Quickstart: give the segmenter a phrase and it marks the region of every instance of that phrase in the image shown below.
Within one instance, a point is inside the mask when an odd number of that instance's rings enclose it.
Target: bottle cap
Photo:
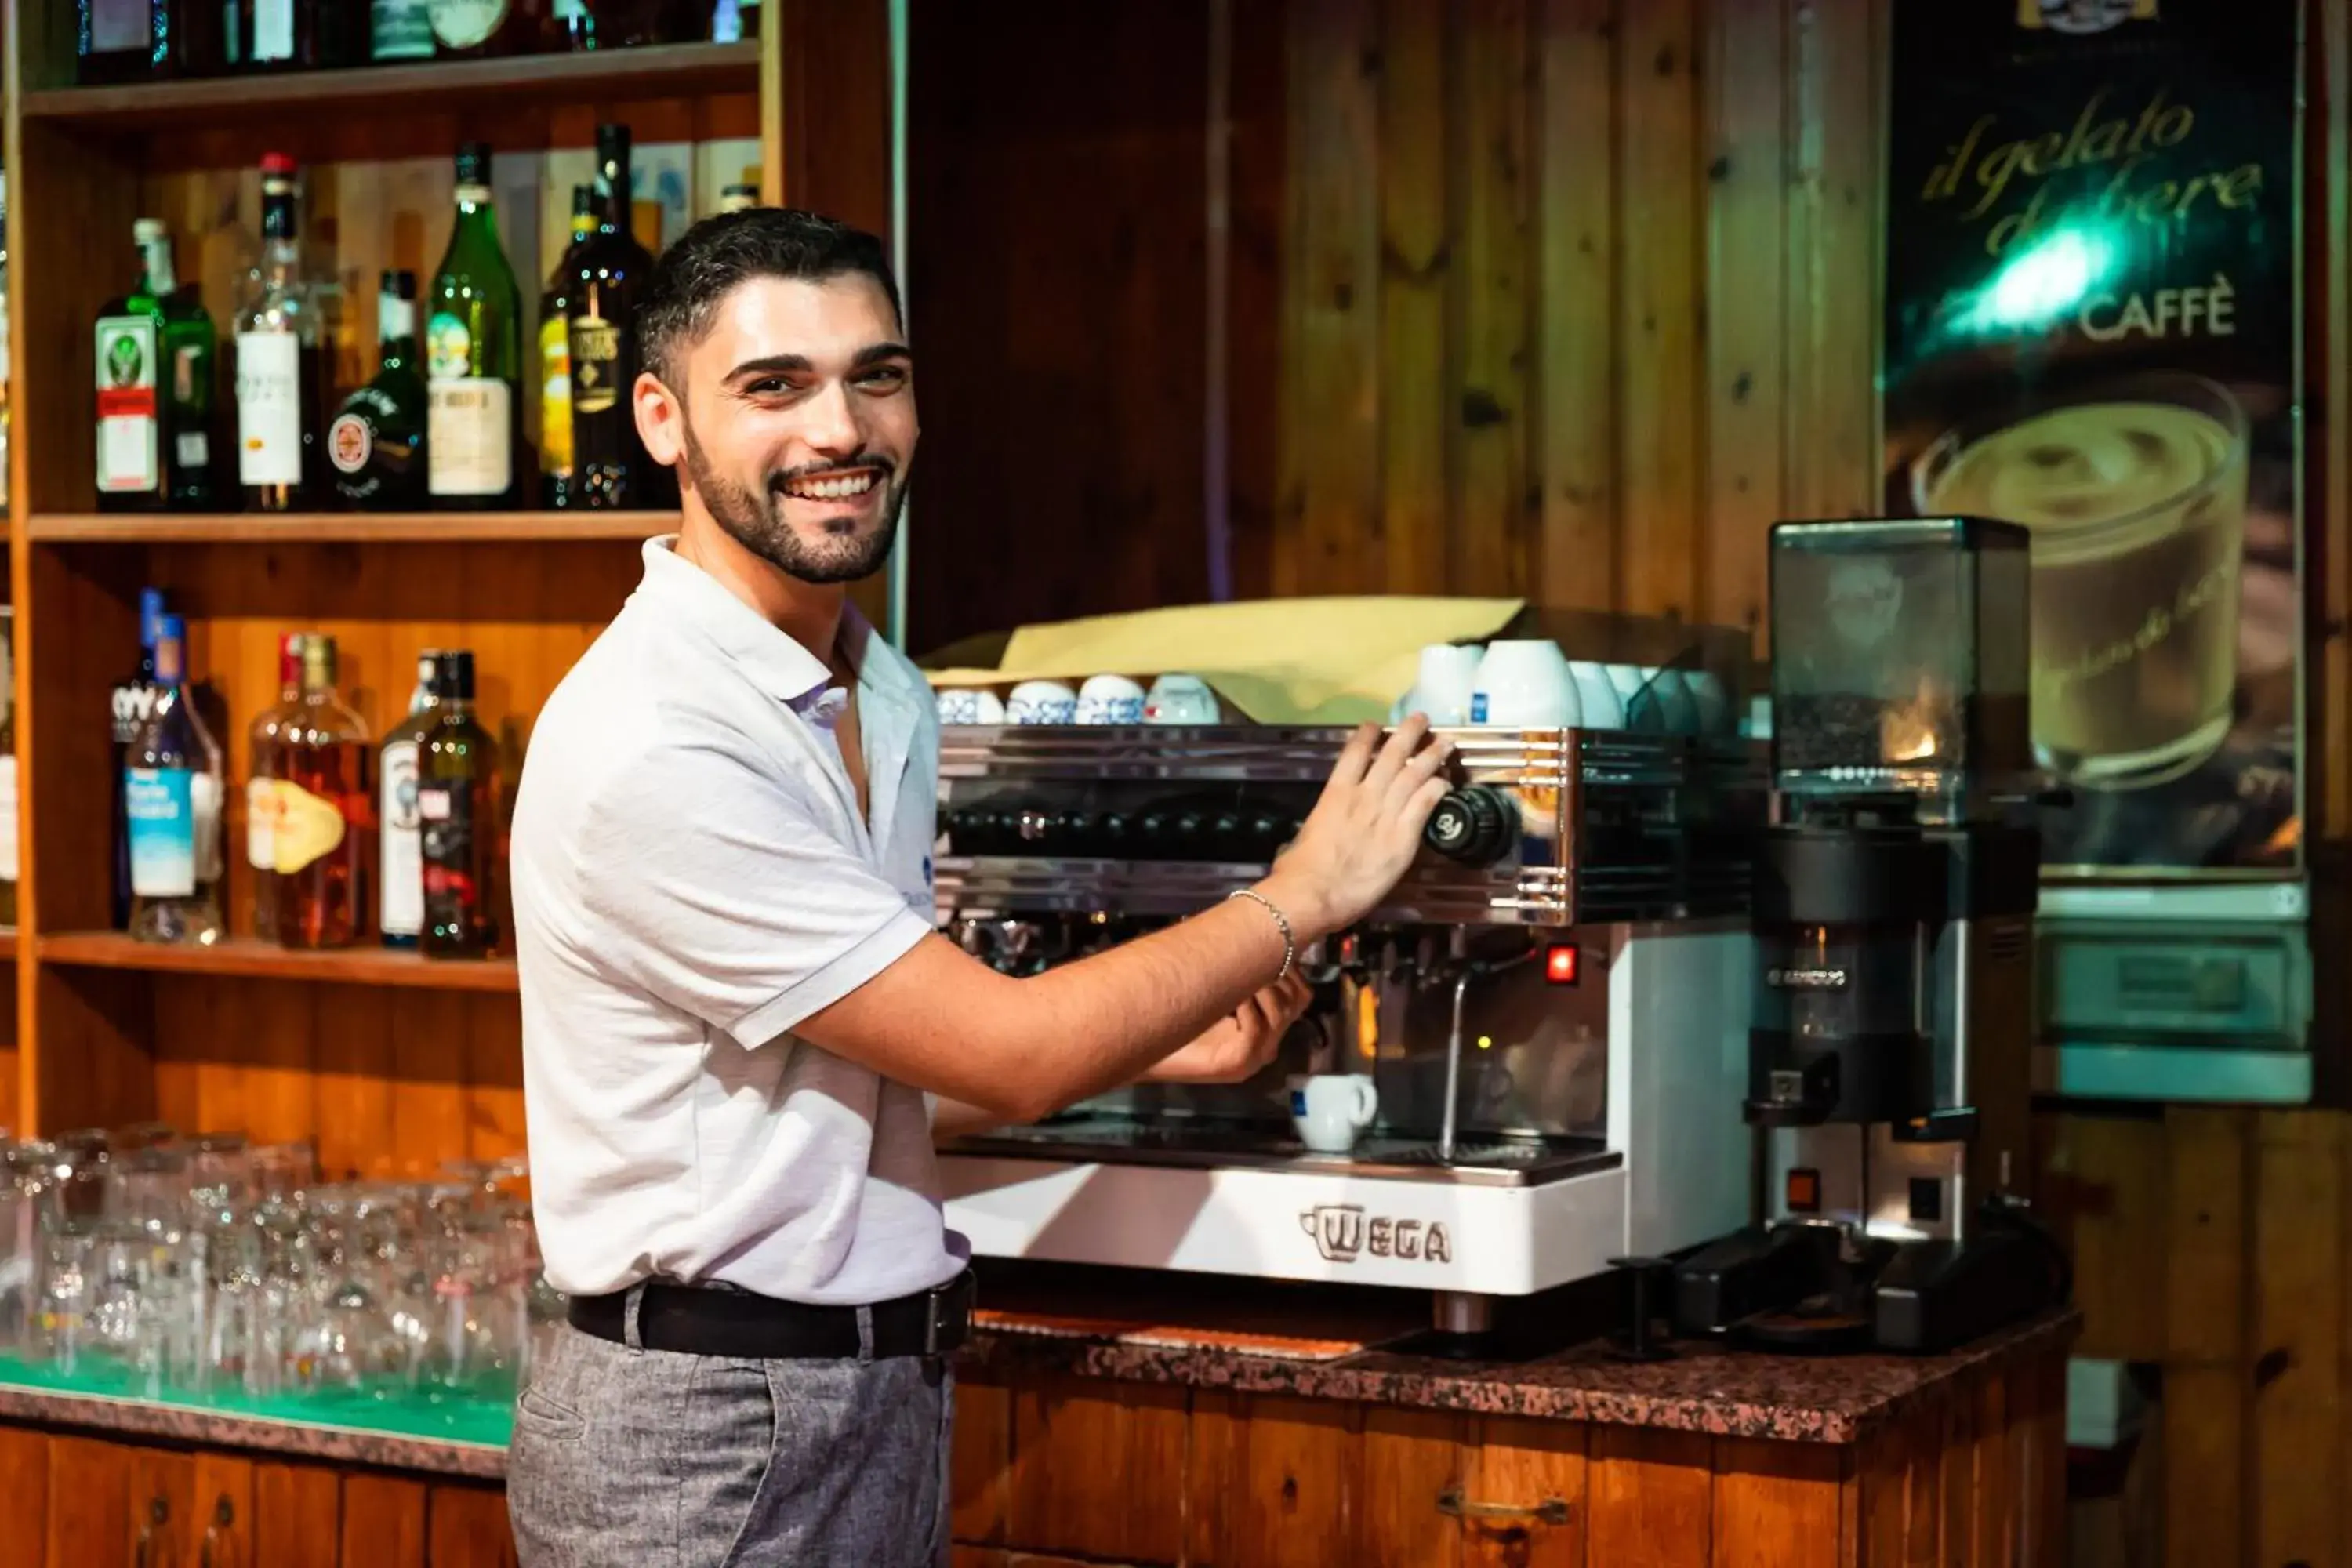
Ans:
[[[469,649],[441,650],[436,662],[434,687],[436,695],[445,701],[471,702],[475,696],[474,656]]]
[[[140,628],[142,647],[152,650],[160,637],[164,613],[164,595],[161,590],[150,587],[142,590],[140,604]]]
[[[380,292],[405,300],[414,300],[416,292],[416,276],[413,270],[402,269],[384,269],[382,274]]]
[[[336,641],[331,636],[313,634],[304,638],[302,645],[303,675],[302,683],[306,690],[317,691],[331,688],[335,682],[338,664]]]
[[[163,220],[154,218],[141,218],[134,221],[133,227],[134,241],[143,244],[160,241],[168,237],[168,227]]]
[[[625,123],[605,122],[598,125],[595,133],[595,143],[600,158],[626,157],[631,144],[631,130]]]
[[[471,141],[460,144],[456,155],[456,180],[458,184],[486,185],[490,183],[491,150],[486,142]]]
[[[280,668],[281,685],[299,685],[303,665],[303,650],[308,633],[285,633],[280,641]]]
[[[416,665],[418,684],[429,693],[436,694],[436,686],[437,670],[443,657],[442,650],[429,648],[419,651]]]
[[[296,160],[289,155],[276,152],[265,153],[261,158],[259,167],[264,175],[276,174],[290,177],[298,172],[299,166]]]

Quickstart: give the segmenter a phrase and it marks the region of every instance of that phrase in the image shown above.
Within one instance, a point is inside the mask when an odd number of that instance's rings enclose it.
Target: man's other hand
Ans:
[[[1289,1028],[1303,1014],[1311,1000],[1310,987],[1295,973],[1258,992],[1234,1013],[1156,1064],[1138,1082],[1220,1084],[1242,1082],[1254,1076],[1272,1060]]]

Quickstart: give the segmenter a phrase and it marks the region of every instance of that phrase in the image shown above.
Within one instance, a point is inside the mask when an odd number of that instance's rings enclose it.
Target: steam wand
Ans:
[[[1438,1158],[1443,1164],[1453,1164],[1457,1142],[1459,1085],[1466,994],[1471,981],[1507,970],[1528,961],[1536,952],[1532,945],[1514,956],[1496,962],[1472,962],[1468,957],[1468,931],[1457,925],[1449,933],[1448,962],[1457,971],[1454,984]]]

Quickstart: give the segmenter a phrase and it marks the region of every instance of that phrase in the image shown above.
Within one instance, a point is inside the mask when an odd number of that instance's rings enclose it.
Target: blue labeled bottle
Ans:
[[[161,616],[153,652],[154,701],[126,753],[123,781],[131,889],[131,934],[138,940],[184,945],[210,945],[223,934],[219,888],[223,870],[222,754],[190,700],[184,624],[178,616]]]
[[[138,619],[141,652],[135,672],[115,685],[110,691],[110,749],[113,786],[110,808],[111,880],[109,919],[114,930],[128,930],[131,899],[127,815],[122,784],[129,749],[153,709],[156,693],[154,651],[164,612],[164,598],[160,590],[151,587],[142,591]]]

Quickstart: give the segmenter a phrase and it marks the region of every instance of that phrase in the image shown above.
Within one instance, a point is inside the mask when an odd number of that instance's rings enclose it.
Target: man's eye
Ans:
[[[894,390],[903,385],[907,379],[907,373],[900,367],[880,367],[862,374],[858,379],[860,385],[873,390],[887,391]]]
[[[781,377],[762,378],[750,384],[747,390],[750,395],[764,396],[780,395],[789,393],[792,389],[790,383]]]

